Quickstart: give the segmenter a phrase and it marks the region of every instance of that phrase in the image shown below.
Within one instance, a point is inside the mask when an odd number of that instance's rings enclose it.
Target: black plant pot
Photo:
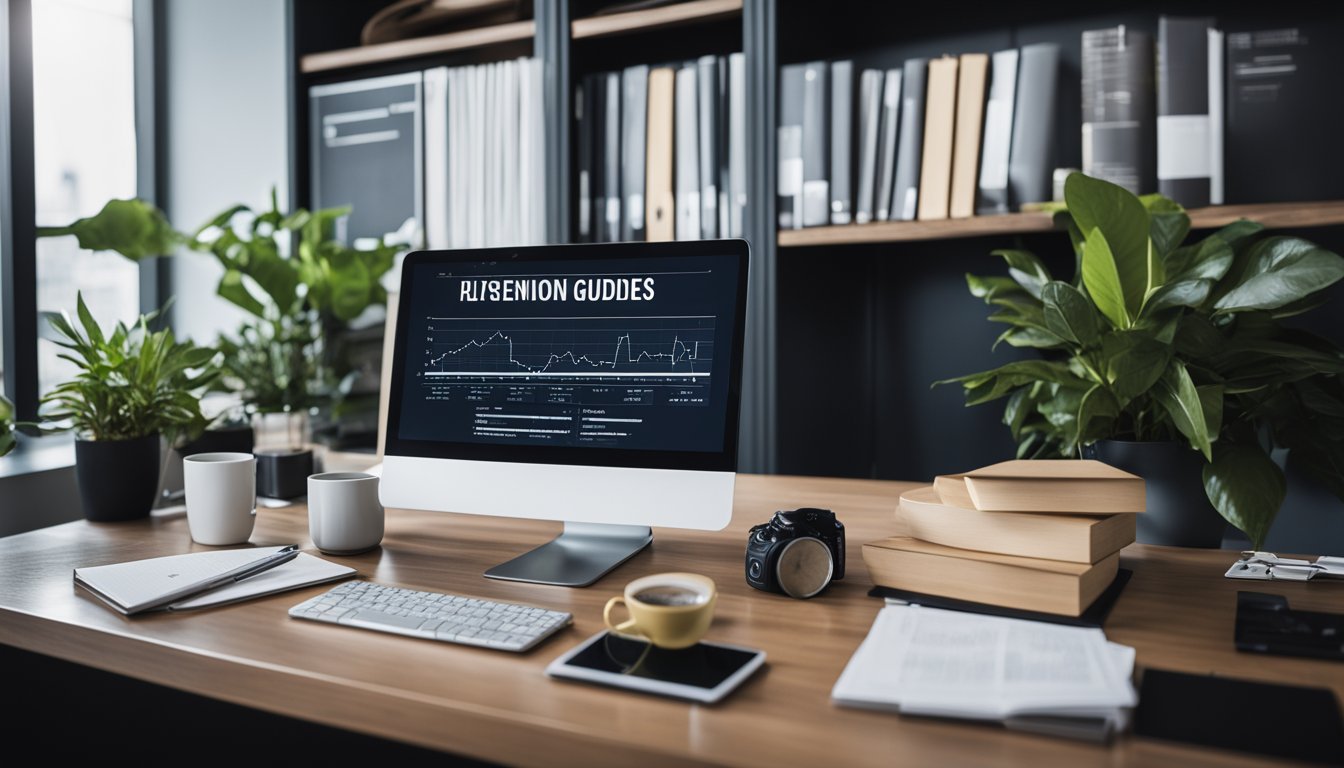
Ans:
[[[1142,543],[1192,547],[1219,548],[1227,524],[1208,501],[1203,485],[1202,472],[1205,462],[1200,454],[1177,442],[1136,442],[1104,439],[1093,446],[1093,454],[1098,460],[1144,478],[1146,482],[1146,512],[1138,516],[1137,540]]]
[[[94,522],[113,522],[140,519],[148,516],[154,503],[160,472],[160,437],[158,433],[127,440],[94,441],[76,440],[76,472],[85,518]]]
[[[234,452],[239,453],[252,453],[255,445],[255,433],[250,423],[212,428],[205,431],[196,439],[184,445],[178,451],[184,457],[200,453]]]

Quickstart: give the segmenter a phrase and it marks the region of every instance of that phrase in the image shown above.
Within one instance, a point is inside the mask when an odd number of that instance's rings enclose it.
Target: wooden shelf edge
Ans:
[[[837,245],[927,241],[1051,231],[1053,227],[1052,216],[1041,211],[945,220],[877,222],[860,225],[829,226],[779,231],[778,244],[780,248]],[[1254,220],[1269,228],[1328,226],[1344,224],[1344,200],[1337,201],[1299,202],[1216,206],[1189,210],[1192,228],[1201,229],[1220,227],[1243,218]]]
[[[571,37],[576,40],[619,35],[654,29],[708,21],[740,15],[743,8],[743,0],[693,0],[687,2],[643,10],[578,19],[571,21]]]
[[[525,20],[443,34],[310,54],[301,57],[300,72],[308,74],[440,53],[484,47],[498,44],[534,39],[536,28],[534,20]]]

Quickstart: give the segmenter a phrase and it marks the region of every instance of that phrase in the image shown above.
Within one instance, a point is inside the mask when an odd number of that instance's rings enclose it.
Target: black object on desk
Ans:
[[[1239,590],[1235,630],[1236,649],[1243,651],[1344,661],[1344,614],[1291,610],[1286,596]]]
[[[1135,735],[1319,763],[1340,764],[1344,761],[1344,722],[1338,701],[1331,689],[1266,683],[1206,675],[1195,675],[1150,668],[1143,675],[1134,723]]]
[[[1110,586],[1080,616],[1075,617],[1010,608],[931,595],[886,587],[876,586],[868,592],[869,596],[900,600],[928,607],[1072,626],[1101,628],[1122,591],[1133,573],[1130,569],[1120,568]]]

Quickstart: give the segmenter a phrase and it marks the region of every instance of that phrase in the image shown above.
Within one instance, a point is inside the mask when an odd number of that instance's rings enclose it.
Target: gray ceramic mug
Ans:
[[[370,474],[353,472],[332,472],[311,475],[308,479],[308,503],[310,536],[315,546],[323,553],[334,555],[348,555],[367,551],[379,545],[384,533],[384,510],[379,500],[379,477]]]

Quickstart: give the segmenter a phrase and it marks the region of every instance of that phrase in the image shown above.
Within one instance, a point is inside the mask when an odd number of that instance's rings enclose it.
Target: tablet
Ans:
[[[558,658],[547,667],[546,673],[553,677],[584,681],[705,703],[716,703],[736,688],[763,664],[766,656],[763,651],[725,644],[701,642],[687,649],[672,651],[649,646],[644,642],[622,638],[604,630]]]

